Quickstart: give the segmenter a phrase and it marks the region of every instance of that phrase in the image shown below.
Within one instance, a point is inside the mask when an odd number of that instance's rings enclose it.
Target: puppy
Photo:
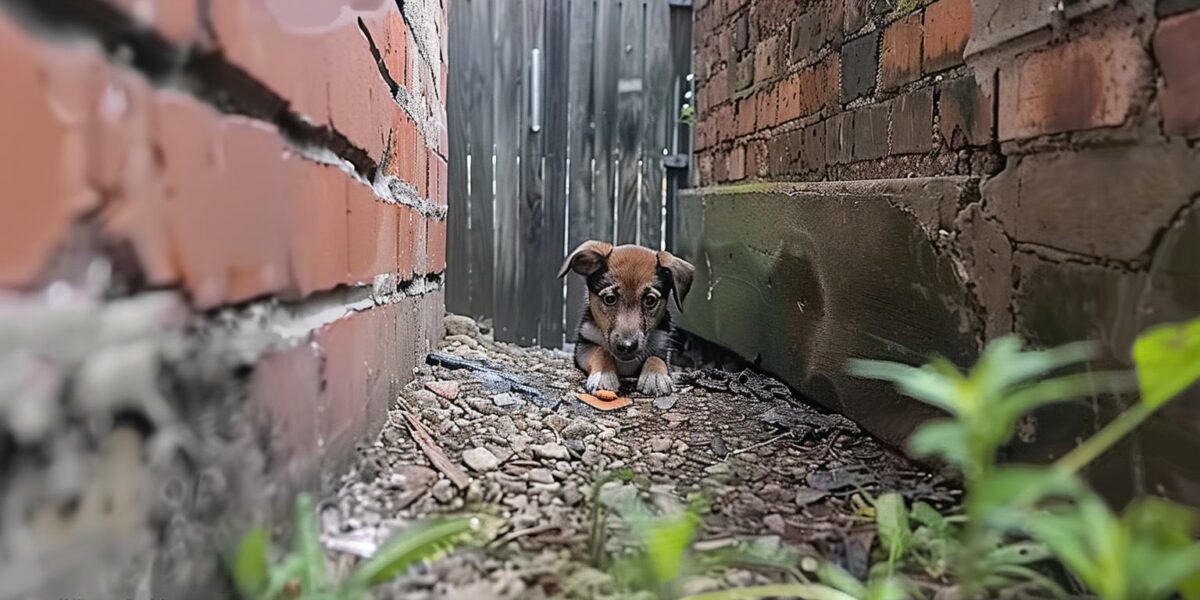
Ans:
[[[669,395],[674,388],[668,369],[673,336],[668,296],[680,307],[692,284],[694,273],[693,265],[665,251],[656,251],[633,245],[614,246],[600,241],[589,241],[582,244],[568,256],[558,275],[559,279],[571,271],[585,276],[589,295],[576,337],[575,360],[577,367],[587,373],[586,388],[590,393],[599,390],[618,391],[621,378],[637,377],[637,391],[650,396]]]

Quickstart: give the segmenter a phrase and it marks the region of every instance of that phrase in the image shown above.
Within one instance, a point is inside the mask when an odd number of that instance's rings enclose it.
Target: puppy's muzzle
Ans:
[[[619,360],[631,360],[638,356],[642,346],[642,336],[640,334],[614,335],[611,345],[613,356]]]

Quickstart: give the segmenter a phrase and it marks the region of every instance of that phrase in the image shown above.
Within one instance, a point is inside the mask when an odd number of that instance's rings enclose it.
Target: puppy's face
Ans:
[[[668,253],[631,245],[614,247],[606,242],[585,242],[569,256],[560,273],[560,277],[570,269],[586,276],[589,293],[590,312],[600,338],[599,343],[618,360],[629,361],[644,357],[649,333],[660,327],[666,315],[671,298],[680,306],[690,288],[694,272],[691,264]]]

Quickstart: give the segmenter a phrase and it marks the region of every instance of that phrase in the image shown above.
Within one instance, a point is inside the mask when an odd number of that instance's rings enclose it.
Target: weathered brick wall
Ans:
[[[738,291],[716,285],[740,276],[759,291],[747,301],[767,303],[796,330],[781,333],[791,345],[778,351],[746,341],[741,351],[791,373],[791,381],[827,405],[845,410],[886,438],[899,441],[924,414],[888,392],[839,374],[847,357],[864,355],[914,361],[935,350],[968,362],[986,339],[1013,331],[1045,346],[1082,338],[1100,341],[1104,354],[1096,367],[1129,367],[1129,346],[1138,330],[1200,313],[1200,151],[1200,3],[1190,0],[710,0],[696,2],[697,160],[697,217],[682,209],[685,230],[702,232],[692,250],[714,303],[729,309],[696,326],[718,338],[734,336]],[[1176,403],[1094,472],[1115,499],[1144,490],[1200,502],[1199,397]],[[1023,428],[1013,450],[1018,457],[1058,455],[1114,412],[1114,403],[1105,400],[1040,413]],[[720,212],[725,199],[794,224],[796,240],[759,240]],[[741,257],[732,247],[758,243],[760,256]],[[781,278],[796,279],[810,288],[780,292]],[[915,183],[866,181],[917,177]],[[790,271],[775,270],[785,259],[794,263]],[[760,182],[814,182],[776,186]]]
[[[269,0],[10,0],[0,9],[0,182],[0,411],[0,597],[215,597],[224,592],[214,550],[250,520],[270,519],[298,490],[327,484],[359,444],[381,428],[388,406],[441,331],[446,199],[445,6],[441,0],[326,0],[294,4]]]

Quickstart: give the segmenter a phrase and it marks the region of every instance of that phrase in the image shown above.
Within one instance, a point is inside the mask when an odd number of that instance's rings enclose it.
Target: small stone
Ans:
[[[673,446],[674,451],[678,454],[685,454],[689,451],[689,446],[684,442],[678,439]]]
[[[564,438],[572,440],[578,440],[600,432],[599,427],[585,420],[577,420],[562,429],[560,433]]]
[[[506,408],[523,403],[523,399],[520,397],[510,392],[503,392],[505,393],[497,394],[490,397],[494,405],[501,408]]]
[[[464,463],[474,471],[482,473],[496,469],[500,464],[500,460],[490,451],[485,448],[479,447],[465,451],[462,456]]]
[[[665,437],[656,437],[651,439],[649,443],[650,447],[653,452],[667,452],[670,448],[672,444],[672,439]]]
[[[427,467],[416,465],[400,465],[394,469],[388,480],[388,487],[400,492],[393,497],[396,509],[404,509],[421,497],[437,480],[437,472]]]
[[[447,336],[451,336],[462,335],[474,338],[479,336],[479,328],[475,321],[468,317],[457,315],[446,315],[444,322],[445,332]]]
[[[426,383],[425,386],[431,391],[439,396],[448,400],[453,400],[457,398],[460,390],[460,384],[456,381],[448,381],[440,380]]]
[[[546,484],[555,482],[553,474],[549,469],[541,468],[536,468],[529,471],[526,475],[527,479],[533,482]]]
[[[512,418],[508,416],[504,416],[497,420],[495,425],[497,434],[507,439],[510,439],[519,432]]]
[[[668,396],[664,396],[656,397],[653,401],[653,406],[658,409],[666,411],[672,409],[675,405],[678,399],[673,394]]]
[[[763,520],[764,526],[770,531],[779,535],[783,535],[786,530],[786,524],[783,517],[777,513],[776,513],[765,516]]]
[[[449,502],[456,497],[456,493],[452,484],[449,479],[441,479],[434,484],[431,489],[432,496],[439,502],[444,504]]]
[[[812,489],[813,488],[802,488],[797,491],[795,498],[795,502],[800,506],[803,507],[825,498],[829,495],[828,491]]]
[[[536,456],[546,459],[560,459],[565,460],[569,458],[569,454],[567,448],[557,443],[547,443],[539,445],[532,445],[531,448]]]
[[[556,431],[562,431],[570,422],[567,418],[556,413],[557,414],[552,414],[546,417],[544,421],[545,426],[547,426]]]
[[[437,395],[429,390],[423,389],[421,390],[417,390],[411,393],[410,398],[419,408],[440,408],[440,404],[437,398]]]

